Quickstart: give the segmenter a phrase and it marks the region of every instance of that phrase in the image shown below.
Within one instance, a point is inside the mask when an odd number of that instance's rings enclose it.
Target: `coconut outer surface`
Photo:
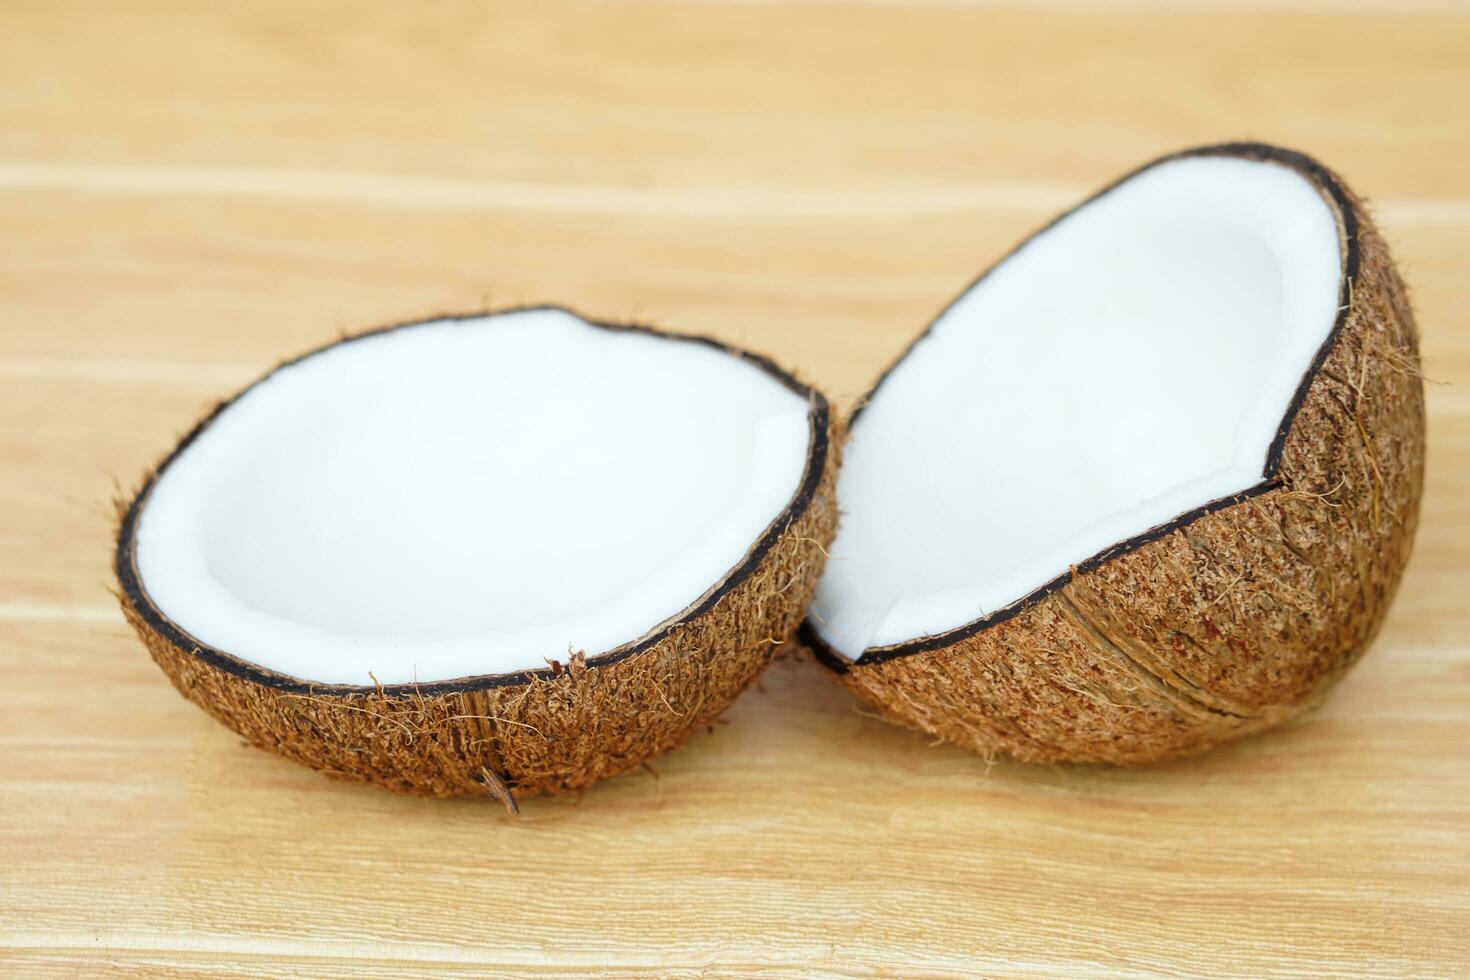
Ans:
[[[983,754],[1030,762],[1140,763],[1190,755],[1277,724],[1317,704],[1366,650],[1381,626],[1409,556],[1418,518],[1424,467],[1424,409],[1416,327],[1402,280],[1361,202],[1326,170],[1308,160],[1306,172],[1341,216],[1347,270],[1350,304],[1292,419],[1275,476],[1256,493],[1197,517],[1161,536],[1075,571],[1057,587],[1028,601],[1014,614],[946,642],[847,664],[835,658],[810,629],[804,638],[847,688],[892,719]],[[1277,150],[1248,147],[1227,148],[1244,156]]]
[[[835,485],[841,426],[822,395],[791,378],[768,361],[703,338],[693,338],[743,356],[810,396],[812,432],[801,490],[745,559],[683,616],[618,649],[590,657],[576,651],[543,669],[426,685],[374,687],[316,685],[283,676],[188,642],[150,603],[128,570],[137,508],[158,470],[150,472],[134,500],[120,501],[116,560],[121,611],[179,692],[255,745],[329,775],[383,786],[396,792],[435,797],[487,795],[515,807],[510,798],[577,791],[646,763],[710,724],[762,671],[800,624],[814,590],[836,527]]]

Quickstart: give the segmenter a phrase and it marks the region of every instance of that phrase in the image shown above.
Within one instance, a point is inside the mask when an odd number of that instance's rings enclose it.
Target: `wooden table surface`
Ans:
[[[648,975],[1470,975],[1470,230],[1470,7],[1451,0],[1048,0],[838,0],[485,4],[5,2],[0,8],[0,866],[0,974],[410,976],[425,972]],[[1382,638],[1324,709],[1283,730],[1193,761],[1131,771],[995,766],[874,719],[807,661],[786,657],[708,733],[656,764],[570,800],[530,801],[517,821],[485,801],[430,802],[334,782],[252,749],[177,696],[123,624],[108,591],[110,502],[210,403],[288,355],[348,330],[438,311],[544,300],[728,338],[775,355],[846,404],[968,278],[1050,214],[1137,163],[1183,145],[1246,136],[1314,152],[1372,199],[1417,300],[1430,379],[1428,483],[1417,550]]]

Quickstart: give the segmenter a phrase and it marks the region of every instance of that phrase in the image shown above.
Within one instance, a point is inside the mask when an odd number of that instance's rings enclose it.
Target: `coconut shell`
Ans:
[[[814,592],[836,525],[835,487],[840,423],[832,417],[825,398],[763,358],[702,337],[664,336],[713,345],[754,364],[810,400],[812,436],[801,489],[741,562],[683,613],[624,646],[595,656],[547,650],[547,668],[428,684],[369,687],[315,684],[267,670],[202,644],[169,620],[149,599],[134,565],[136,523],[157,475],[230,403],[219,405],[146,480],[132,501],[120,501],[115,563],[122,611],[160,667],[182,694],[253,744],[325,773],[422,796],[490,795],[515,808],[515,797],[576,791],[645,763],[705,727],[765,668],[780,645],[794,633]],[[655,332],[645,328],[598,323],[607,329]]]
[[[1290,165],[1312,180],[1339,218],[1344,274],[1339,318],[1287,412],[1261,485],[1110,549],[1000,613],[941,636],[867,652],[853,665],[841,660],[808,628],[802,635],[845,686],[890,718],[983,754],[1031,762],[1138,763],[1192,754],[1275,725],[1318,703],[1367,649],[1383,620],[1411,551],[1422,489],[1425,422],[1417,333],[1403,282],[1361,202],[1327,169],[1301,154],[1254,144],[1237,144],[1188,152],[1242,156]]]

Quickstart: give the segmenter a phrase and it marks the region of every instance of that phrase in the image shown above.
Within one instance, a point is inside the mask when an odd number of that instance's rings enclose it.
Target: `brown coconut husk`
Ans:
[[[795,496],[742,561],[684,612],[623,646],[591,657],[579,652],[548,660],[545,669],[419,685],[353,686],[315,684],[260,668],[188,636],[153,604],[136,572],[134,546],[136,523],[157,475],[230,403],[220,405],[152,472],[132,501],[120,501],[115,565],[123,613],[179,692],[252,743],[328,774],[422,796],[488,795],[515,809],[515,797],[575,791],[643,764],[705,727],[758,675],[801,621],[825,560],[838,517],[834,499],[840,423],[831,417],[825,398],[765,359],[709,339],[599,322],[609,330],[636,330],[717,347],[754,364],[810,400],[812,435],[803,483]]]
[[[1283,722],[1317,703],[1360,657],[1378,632],[1408,559],[1417,522],[1423,475],[1425,420],[1416,328],[1403,283],[1362,203],[1327,169],[1301,154],[1256,144],[1234,144],[1189,152],[1261,158],[1294,167],[1314,182],[1339,217],[1345,272],[1339,321],[1287,413],[1261,485],[1108,550],[1001,613],[938,637],[866,652],[854,665],[841,661],[808,629],[805,640],[848,688],[895,720],[982,753],[1029,762],[1137,763],[1192,754]]]

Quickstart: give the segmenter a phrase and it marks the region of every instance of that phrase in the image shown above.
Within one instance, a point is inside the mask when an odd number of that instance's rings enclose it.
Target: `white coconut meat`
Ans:
[[[137,526],[135,559],[140,583],[161,613],[203,644],[289,677],[327,684],[422,683],[533,669],[578,650],[592,656],[638,640],[691,607],[734,570],[799,491],[812,439],[808,400],[761,367],[709,344],[593,326],[564,311],[545,309],[402,327],[333,346],[276,371],[232,403],[165,467],[145,502]]]
[[[1337,215],[1308,178],[1281,164],[1221,156],[1175,158],[1134,175],[1031,239],[962,295],[883,381],[853,426],[837,488],[843,518],[809,620],[822,640],[849,662],[873,648],[896,647],[960,628],[1004,610],[1090,558],[1189,512],[1262,484],[1270,448],[1299,387],[1336,322],[1342,266]]]

